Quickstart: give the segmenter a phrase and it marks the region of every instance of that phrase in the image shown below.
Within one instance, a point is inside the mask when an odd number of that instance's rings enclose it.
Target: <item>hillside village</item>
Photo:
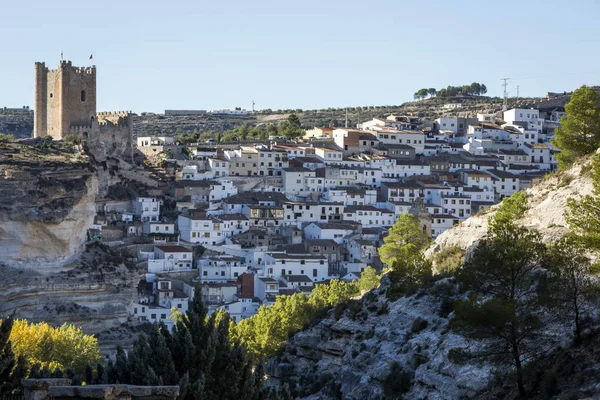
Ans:
[[[549,142],[563,113],[554,109],[547,111],[529,108],[515,108],[471,117],[441,117],[431,121],[408,115],[395,115],[363,121],[357,128],[315,127],[296,140],[280,138],[245,145],[202,143],[195,145],[178,145],[172,136],[137,136],[137,150],[148,157],[165,158],[162,180],[167,196],[139,197],[133,200],[103,200],[103,210],[89,230],[89,240],[150,243],[138,252],[138,262],[146,266],[147,273],[138,290],[140,298],[130,306],[130,316],[141,322],[160,322],[172,327],[174,311],[185,312],[197,286],[212,311],[220,309],[227,311],[235,322],[254,315],[260,306],[273,304],[277,296],[299,292],[310,293],[314,287],[334,279],[356,280],[368,265],[380,272],[384,267],[378,256],[378,250],[388,230],[402,213],[411,213],[419,218],[423,231],[435,238],[446,230],[518,191],[529,188],[546,174],[557,169],[556,150]]]

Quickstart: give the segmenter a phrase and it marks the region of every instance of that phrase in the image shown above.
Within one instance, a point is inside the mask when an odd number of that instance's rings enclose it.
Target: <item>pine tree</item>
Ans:
[[[600,110],[598,107],[600,100],[599,94],[593,89],[587,86],[583,86],[575,91],[574,91],[569,102],[565,107],[566,115],[561,121],[560,127],[555,132],[555,139],[551,142],[561,150],[557,157],[560,169],[566,168],[570,165],[578,158],[584,155],[593,153],[600,145]]]
[[[419,251],[424,249],[431,242],[431,238],[421,229],[418,218],[410,214],[406,213],[400,216],[395,223],[389,230],[389,234],[384,239],[385,243],[379,250],[381,261],[390,266],[396,259],[400,255],[402,247],[408,244],[413,244]]]
[[[177,372],[175,368],[172,356],[166,342],[165,337],[161,331],[163,328],[155,326],[149,339],[150,347],[153,349],[153,353],[150,365],[155,371],[157,376],[162,379],[163,383],[167,385],[175,385],[179,380]],[[164,327],[165,331],[168,328]]]
[[[93,376],[93,370],[92,366],[88,364],[85,368],[85,382],[88,386],[89,385],[93,384],[94,379]]]
[[[591,263],[579,241],[574,236],[566,236],[550,246],[545,258],[545,266],[548,271],[548,284],[547,291],[551,306],[558,308],[557,315],[573,322],[576,343],[582,343],[581,315],[590,309],[593,300],[598,294],[598,285],[596,275],[598,271],[596,266]]]
[[[106,384],[107,382],[106,373],[105,369],[103,365],[99,363],[96,367],[96,376],[95,383],[98,384]]]
[[[135,385],[149,385],[152,380],[157,380],[156,375],[154,371],[150,372],[150,364],[152,356],[150,347],[148,343],[146,335],[143,332],[134,343],[132,352],[129,354],[128,361],[129,368],[131,373],[130,382]]]
[[[0,395],[12,389],[12,385],[10,379],[11,372],[16,362],[11,343],[10,336],[14,320],[14,314],[2,320],[0,327]]]
[[[115,381],[110,383],[119,383],[124,384],[130,382],[130,372],[128,366],[128,358],[123,348],[119,345],[117,345],[117,350],[116,359],[114,367],[114,375]]]
[[[487,348],[480,356],[506,357],[500,361],[512,363],[516,370],[519,393],[522,398],[526,396],[523,374],[523,364],[531,359],[537,351],[543,350],[538,340],[543,328],[542,323],[537,314],[539,310],[539,300],[535,293],[540,279],[537,273],[542,263],[545,248],[538,233],[516,225],[511,221],[493,224],[488,234],[478,245],[469,261],[465,262],[458,272],[457,277],[463,286],[474,291],[468,300],[458,300],[455,305],[455,317],[452,321],[453,328],[475,338],[487,339]]]
[[[13,391],[18,390],[16,391],[22,392],[22,380],[27,378],[28,372],[28,366],[27,359],[22,355],[18,357],[16,366],[14,368],[11,376]]]
[[[116,369],[111,359],[110,361],[110,358],[107,364],[105,376],[106,376],[106,383],[111,384],[116,384],[118,380],[117,370]]]

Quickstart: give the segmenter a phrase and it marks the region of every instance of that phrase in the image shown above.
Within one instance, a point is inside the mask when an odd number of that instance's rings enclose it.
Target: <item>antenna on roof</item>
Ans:
[[[508,96],[507,87],[508,83],[507,83],[510,78],[502,78],[500,79],[504,81],[503,84],[504,90],[503,97],[504,95],[503,104],[502,110],[505,111],[508,109]]]

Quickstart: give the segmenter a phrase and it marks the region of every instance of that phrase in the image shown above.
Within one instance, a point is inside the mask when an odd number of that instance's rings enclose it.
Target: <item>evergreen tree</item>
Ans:
[[[117,371],[111,359],[107,362],[106,373],[105,372],[106,379],[106,383],[111,384],[115,384],[118,382],[118,378]]]
[[[592,181],[594,189],[592,196],[587,195],[579,199],[571,198],[567,199],[567,208],[565,211],[565,218],[571,230],[586,247],[593,250],[600,249],[600,154],[595,154],[592,159]]]
[[[542,328],[542,323],[538,317],[539,305],[536,289],[540,275],[536,273],[540,266],[545,249],[538,233],[515,225],[511,220],[492,225],[488,234],[478,245],[469,261],[465,262],[458,272],[457,276],[462,285],[474,291],[468,300],[458,300],[455,305],[455,317],[452,322],[454,328],[475,338],[487,339],[488,346],[482,355],[492,355],[502,361],[511,362],[516,369],[519,392],[521,397],[526,396],[523,377],[523,363],[532,359],[536,351],[541,350],[538,339]]]
[[[64,376],[64,375],[63,371],[59,368],[57,368],[59,367],[55,368],[51,375],[52,378],[63,378]]]
[[[569,102],[565,107],[566,115],[561,121],[560,126],[555,132],[555,139],[551,142],[560,149],[560,153],[556,156],[561,169],[567,168],[578,158],[584,155],[593,153],[600,145],[600,110],[598,107],[600,100],[599,94],[593,89],[587,86],[583,86],[575,91],[574,91]]]
[[[189,380],[189,374],[188,372],[192,366],[194,351],[194,346],[190,332],[183,324],[182,322],[178,322],[173,335],[171,350],[173,360],[177,360],[175,366],[179,375],[183,377],[184,373],[188,375],[188,382]]]
[[[92,366],[88,364],[85,368],[85,382],[88,386],[89,385],[93,384],[94,380],[94,372]]]
[[[573,321],[576,343],[581,343],[582,339],[581,332],[581,314],[588,310],[592,304],[591,300],[598,295],[598,284],[595,276],[598,272],[597,265],[592,265],[589,258],[585,255],[585,251],[575,237],[567,236],[558,241],[549,248],[545,260],[545,266],[548,271],[548,294],[552,305],[559,309],[558,315]]]
[[[381,261],[390,266],[397,258],[401,253],[402,247],[409,244],[413,244],[418,251],[425,249],[431,241],[431,237],[421,229],[420,223],[418,218],[408,213],[404,213],[398,218],[393,226],[389,230],[389,234],[384,239],[385,244],[379,248],[379,252]]]
[[[128,366],[128,359],[126,354],[123,348],[119,345],[117,345],[117,350],[116,359],[114,367],[114,375],[115,381],[110,383],[119,383],[124,384],[130,382],[130,372]]]
[[[412,293],[416,288],[426,283],[432,277],[432,264],[430,260],[426,259],[420,250],[413,244],[406,244],[400,248],[394,261],[393,261],[391,270],[388,275],[391,285],[388,294],[392,298],[397,298],[398,296]]]
[[[29,372],[29,374],[28,378],[33,379],[40,379],[41,377],[40,371],[41,369],[41,365],[38,363],[34,363],[36,364],[33,364]]]
[[[106,373],[105,369],[103,365],[99,363],[96,367],[96,376],[95,383],[98,384],[104,384],[108,383],[107,380]]]
[[[130,382],[135,385],[150,385],[152,381],[157,380],[154,370],[150,372],[152,356],[152,351],[148,343],[146,335],[143,332],[134,343],[132,352],[129,354],[128,363],[131,374]]]
[[[360,291],[369,291],[375,288],[379,285],[380,278],[377,274],[375,269],[369,265],[361,274],[357,284]]]
[[[290,114],[287,120],[287,121],[290,125],[292,128],[299,129],[301,128],[301,124],[300,120],[296,114],[295,113],[291,113],[293,114]]]
[[[153,351],[152,360],[151,365],[159,378],[161,378],[164,384],[169,385],[176,385],[179,379],[173,360],[171,352],[168,347],[165,339],[165,335],[161,334],[162,327],[155,326],[149,339],[150,347]],[[165,331],[168,328],[164,327]]]
[[[27,378],[28,374],[28,366],[27,359],[22,355],[18,357],[16,366],[15,366],[11,375],[12,384],[13,392],[16,390],[22,392],[22,380]]]
[[[0,395],[13,389],[10,379],[11,372],[16,362],[11,343],[10,338],[11,333],[14,320],[14,314],[1,321],[0,330]]]

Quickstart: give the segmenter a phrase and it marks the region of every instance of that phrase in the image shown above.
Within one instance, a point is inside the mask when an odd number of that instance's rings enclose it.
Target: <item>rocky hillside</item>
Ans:
[[[0,108],[0,134],[12,135],[17,138],[22,138],[31,137],[34,127],[33,111],[28,108],[14,109]]]
[[[95,213],[95,194],[98,190],[98,181],[86,155],[77,153],[67,146],[37,140],[28,142],[0,143],[0,243],[2,243],[3,258],[2,262],[31,262],[39,259],[46,261],[62,259],[66,255],[70,255],[85,241],[87,228],[92,224]]]
[[[97,244],[88,245],[78,258],[59,272],[43,273],[35,269],[0,266],[0,273],[4,287],[0,295],[0,316],[15,311],[18,318],[26,318],[31,321],[45,321],[53,325],[60,325],[65,322],[81,326],[88,333],[98,333],[118,328],[129,319],[127,307],[137,295],[137,287],[140,275],[145,271],[138,270],[135,265],[125,253],[115,252]]]
[[[553,241],[569,231],[563,215],[568,198],[592,194],[591,163],[587,160],[576,165],[569,170],[554,173],[549,175],[541,182],[526,190],[529,208],[519,222],[524,226],[538,230],[543,236],[546,241]],[[426,254],[431,255],[444,249],[459,248],[467,251],[486,234],[488,217],[494,215],[497,205],[462,222],[438,236],[430,250]]]
[[[374,399],[422,399],[433,400],[482,399],[515,399],[511,377],[503,368],[485,361],[463,360],[453,354],[458,349],[474,352],[481,349],[481,343],[457,334],[450,329],[452,302],[459,297],[458,287],[452,278],[441,279],[430,288],[421,290],[415,295],[390,302],[385,293],[389,284],[384,276],[380,287],[345,306],[330,311],[328,317],[309,329],[295,335],[285,346],[281,354],[269,360],[266,369],[271,384],[287,384],[299,399],[346,399],[351,400]],[[554,348],[568,345],[570,328],[554,323],[539,347]],[[590,371],[600,369],[600,360],[593,358],[597,353],[588,349],[579,357],[587,357],[587,363],[575,371]],[[540,392],[545,371],[535,374],[535,368],[531,368],[527,389],[534,393]],[[592,381],[583,377],[576,378],[558,374],[560,382],[578,379]],[[581,388],[581,393],[590,393],[589,385]],[[558,391],[566,383],[556,383],[554,390]],[[592,392],[600,397],[600,388]],[[579,389],[572,388],[571,393],[578,393]]]

